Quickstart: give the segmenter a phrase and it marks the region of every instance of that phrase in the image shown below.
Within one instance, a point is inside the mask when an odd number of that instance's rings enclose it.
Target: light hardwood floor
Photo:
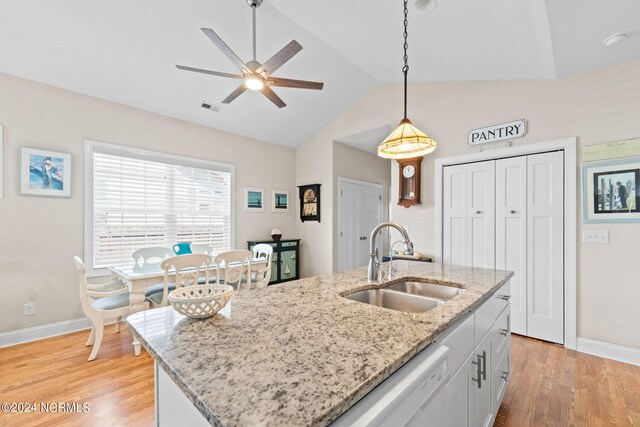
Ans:
[[[143,351],[140,357],[134,358],[130,333],[124,326],[121,334],[116,334],[113,326],[108,326],[98,358],[92,362],[86,362],[91,347],[83,347],[89,332],[80,332],[0,350],[0,402],[88,402],[90,411],[86,413],[52,413],[0,414],[0,426],[55,426],[62,425],[85,426],[150,426],[154,424],[153,368],[152,359]],[[513,335],[512,378],[502,406],[497,416],[495,426],[640,426],[640,367],[604,359],[568,350],[556,345]]]

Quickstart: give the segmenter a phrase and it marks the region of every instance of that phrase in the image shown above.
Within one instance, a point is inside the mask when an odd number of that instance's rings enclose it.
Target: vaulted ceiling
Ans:
[[[219,102],[236,88],[238,81],[176,70],[175,63],[233,73],[238,69],[201,33],[200,27],[212,27],[244,61],[251,59],[251,11],[245,0],[193,0],[188,2],[173,0],[3,0],[0,4],[0,71],[184,120],[286,146],[297,147],[345,109],[380,83],[402,81],[402,2],[398,0],[266,0],[258,10],[258,60],[263,62],[294,38],[305,48],[276,72],[277,76],[326,82],[323,91],[274,88],[288,106],[280,110],[258,93],[248,91],[227,106]],[[410,0],[410,78],[412,82],[559,78],[640,55],[640,3],[636,0],[597,1],[593,0],[538,0],[528,1],[498,0],[440,0],[435,10],[418,10]],[[603,38],[619,31],[630,36],[624,43],[606,49]],[[204,100],[221,109],[216,112],[199,107]]]

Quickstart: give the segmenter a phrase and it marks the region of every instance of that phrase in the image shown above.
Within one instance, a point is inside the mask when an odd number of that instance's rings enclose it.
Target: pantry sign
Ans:
[[[468,133],[468,145],[478,145],[498,141],[523,137],[526,133],[526,120],[523,119],[515,121],[473,130]]]

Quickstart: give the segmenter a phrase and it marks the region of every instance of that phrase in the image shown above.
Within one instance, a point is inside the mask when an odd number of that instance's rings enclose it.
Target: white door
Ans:
[[[367,265],[369,257],[370,234],[374,227],[382,221],[382,188],[374,184],[370,185],[344,181],[339,181],[339,227],[338,267],[339,271]]]
[[[511,280],[511,328],[512,332],[523,335],[527,335],[527,172],[527,156],[522,156],[496,160],[496,269],[513,271],[514,275]]]
[[[533,337],[558,343],[564,343],[564,242],[563,238],[564,226],[564,187],[563,152],[559,151],[528,156],[527,229],[527,335]]]
[[[495,160],[467,164],[468,212],[468,237],[469,235],[467,265],[472,267],[489,268],[495,268]]]
[[[467,168],[467,164],[462,165],[448,166],[443,169],[443,264],[460,265],[466,266],[468,257],[468,246],[467,219],[468,215]]]

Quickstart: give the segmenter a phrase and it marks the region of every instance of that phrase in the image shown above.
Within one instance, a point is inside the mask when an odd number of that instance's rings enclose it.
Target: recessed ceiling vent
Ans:
[[[202,108],[206,109],[216,112],[220,111],[219,110],[219,108],[214,106],[210,103],[205,101],[203,101],[201,105]]]

